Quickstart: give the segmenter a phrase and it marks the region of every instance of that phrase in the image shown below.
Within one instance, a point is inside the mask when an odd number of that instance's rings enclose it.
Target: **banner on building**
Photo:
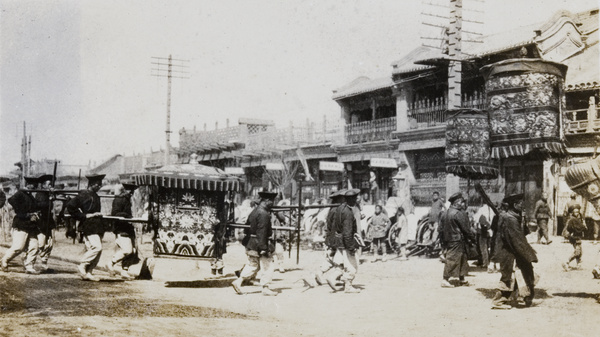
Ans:
[[[244,175],[245,173],[242,167],[225,167],[225,173],[231,175]]]
[[[330,171],[343,172],[344,170],[344,163],[336,162],[320,161],[319,164],[319,169],[322,171]]]
[[[398,165],[395,159],[391,158],[371,158],[370,161],[370,165],[371,167],[390,168],[397,169]]]

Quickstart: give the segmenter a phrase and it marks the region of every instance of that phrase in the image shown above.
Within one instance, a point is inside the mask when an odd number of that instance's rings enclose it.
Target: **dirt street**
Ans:
[[[369,263],[371,256],[364,256],[368,260],[360,265],[355,284],[363,290],[360,294],[333,293],[327,285],[308,290],[300,279],[302,275],[317,268],[323,252],[301,251],[299,266],[295,264],[295,254],[283,264],[289,271],[275,274],[273,286],[280,294],[275,297],[261,296],[259,287],[244,287],[249,294],[237,295],[230,286],[234,271],[242,266],[245,258],[242,246],[232,243],[225,258],[225,276],[219,279],[187,281],[178,280],[174,272],[171,281],[113,281],[102,270],[97,273],[106,280],[98,283],[81,281],[75,272],[75,265],[65,260],[77,258],[83,247],[59,239],[55,254],[63,260],[52,259],[50,265],[54,270],[52,274],[25,275],[14,260],[9,274],[0,272],[0,336],[60,336],[69,335],[94,336],[193,336],[210,335],[257,336],[323,336],[327,335],[348,336],[443,336],[517,336],[533,334],[544,336],[596,336],[598,329],[600,283],[592,278],[591,269],[598,258],[599,246],[584,241],[583,270],[564,272],[560,265],[571,253],[572,247],[555,237],[551,246],[533,244],[541,260],[533,268],[541,276],[533,307],[499,311],[490,309],[491,299],[500,275],[487,273],[484,269],[472,268],[468,280],[472,286],[449,289],[440,287],[443,264],[437,259],[414,258],[407,261],[392,260],[385,262]],[[113,247],[108,235],[101,265],[111,257]],[[151,244],[145,244],[143,250],[148,254]],[[7,248],[1,247],[0,253],[4,254]]]

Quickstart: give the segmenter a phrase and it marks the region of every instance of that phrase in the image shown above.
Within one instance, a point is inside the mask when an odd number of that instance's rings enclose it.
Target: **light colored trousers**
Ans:
[[[259,270],[262,271],[262,275],[260,279],[260,283],[263,287],[267,286],[271,283],[274,271],[274,265],[272,256],[262,256],[258,257],[256,252],[252,251],[247,251],[248,262],[245,265],[240,274],[240,278],[245,279],[251,279],[255,277]]]
[[[133,253],[133,243],[130,237],[118,234],[115,240],[115,242],[117,249],[115,253],[112,258],[112,264],[116,264],[120,262],[127,256]]]
[[[102,240],[100,235],[95,234],[91,235],[84,236],[84,241],[86,248],[86,252],[82,258],[81,263],[85,265],[87,271],[91,273],[91,272],[97,265],[100,259],[102,251]]]
[[[30,235],[28,232],[17,229],[13,229],[12,236],[12,244],[8,251],[4,254],[3,260],[8,263],[15,257],[25,250],[27,246],[27,250],[25,259],[24,264],[26,268],[33,267],[37,253],[38,247],[38,238],[34,235]]]
[[[358,260],[356,252],[352,254],[347,251],[346,249],[342,249],[338,248],[337,253],[343,257],[343,262],[344,272],[342,278],[343,280],[352,281],[355,277],[357,272],[358,266]]]
[[[37,236],[39,248],[37,252],[36,256],[39,257],[42,262],[43,263],[47,263],[49,259],[51,252],[53,248],[54,240],[52,240],[52,235],[48,236],[42,233],[41,233],[37,235]],[[35,261],[35,257],[34,257],[34,263]]]

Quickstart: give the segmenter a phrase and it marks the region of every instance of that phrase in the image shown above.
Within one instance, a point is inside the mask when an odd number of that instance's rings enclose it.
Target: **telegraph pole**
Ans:
[[[171,150],[170,139],[171,130],[170,125],[170,117],[171,113],[170,109],[171,103],[171,88],[172,78],[189,79],[189,60],[174,59],[169,54],[168,58],[160,57],[152,57],[152,64],[155,68],[152,68],[152,76],[159,77],[166,77],[168,85],[167,92],[167,103],[166,126],[166,141],[164,165],[168,165],[170,158],[170,148]]]

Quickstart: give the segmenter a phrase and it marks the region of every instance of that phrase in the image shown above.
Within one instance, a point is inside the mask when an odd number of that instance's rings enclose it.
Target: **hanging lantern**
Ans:
[[[489,123],[488,114],[484,111],[473,109],[459,109],[455,110],[449,110],[446,129],[446,146],[445,155],[446,171],[455,175],[466,178],[477,179],[492,179],[498,176],[499,171],[497,162],[491,158]]]
[[[596,211],[600,213],[600,157],[588,160],[584,162],[576,164],[568,168],[565,174],[565,180],[571,190],[582,196],[587,200],[595,207]]]
[[[562,130],[565,119],[560,115],[564,109],[564,99],[563,84],[567,69],[566,65],[539,59],[511,59],[485,66],[481,70],[485,79],[486,97],[486,107],[489,114],[491,130],[490,135],[493,158],[505,158],[525,155],[535,150],[553,156],[557,156],[565,153]]]

